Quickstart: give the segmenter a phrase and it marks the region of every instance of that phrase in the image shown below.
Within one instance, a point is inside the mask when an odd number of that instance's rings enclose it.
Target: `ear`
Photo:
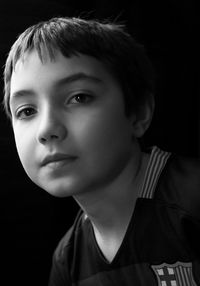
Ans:
[[[143,106],[141,106],[137,113],[132,116],[132,124],[133,136],[136,138],[138,138],[142,137],[149,127],[151,123],[154,111],[155,105],[154,97],[153,94],[151,94]]]

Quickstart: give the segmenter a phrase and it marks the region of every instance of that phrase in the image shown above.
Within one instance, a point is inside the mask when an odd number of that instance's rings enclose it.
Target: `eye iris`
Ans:
[[[32,115],[33,114],[33,110],[30,108],[28,108],[24,110],[25,115],[28,116]]]
[[[76,100],[77,102],[81,102],[85,101],[86,97],[84,94],[81,94],[76,96]]]
[[[80,94],[76,96],[75,99],[77,102],[82,103],[88,102],[90,99],[89,95],[85,94]]]

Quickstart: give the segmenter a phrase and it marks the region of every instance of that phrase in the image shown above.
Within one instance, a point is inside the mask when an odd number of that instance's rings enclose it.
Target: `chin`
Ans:
[[[55,197],[62,198],[64,198],[72,196],[77,192],[77,188],[74,187],[76,186],[69,184],[57,184],[53,182],[44,185],[44,183],[39,186],[51,195]]]
[[[54,197],[59,198],[65,198],[70,196],[69,194],[65,194],[67,193],[63,191],[58,190],[60,191],[56,190],[51,191],[53,190],[46,190],[48,193]]]
[[[54,188],[50,187],[52,188],[44,188],[44,190],[54,197],[63,198],[69,197],[73,195],[73,191],[71,190],[59,188]]]

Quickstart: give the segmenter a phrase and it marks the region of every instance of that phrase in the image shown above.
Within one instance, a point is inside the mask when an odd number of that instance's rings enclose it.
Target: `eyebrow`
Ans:
[[[10,104],[13,100],[27,96],[31,96],[35,95],[35,94],[34,90],[30,89],[23,89],[12,93],[10,96]]]
[[[91,81],[95,83],[102,83],[103,81],[103,80],[95,76],[81,72],[79,72],[63,78],[59,80],[56,82],[56,86],[58,86],[72,83],[72,82],[80,80],[86,80]]]
[[[66,77],[60,79],[55,83],[55,87],[57,88],[80,80],[90,81],[96,83],[102,83],[103,81],[103,80],[95,76],[81,72],[79,72]],[[31,89],[21,89],[23,90],[16,91],[12,93],[10,97],[10,101],[16,98],[19,98],[25,96],[31,96],[35,95],[35,91]]]

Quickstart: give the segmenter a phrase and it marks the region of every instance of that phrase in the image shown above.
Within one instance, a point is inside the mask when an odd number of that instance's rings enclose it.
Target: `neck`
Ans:
[[[137,156],[134,156],[127,166],[119,176],[107,186],[100,190],[95,190],[84,195],[75,197],[75,199],[88,217],[91,221],[93,225],[95,233],[99,233],[105,236],[119,236],[120,233],[124,233],[130,220],[132,214],[134,209],[135,203],[142,185],[148,160],[148,156],[139,151],[140,152],[136,152]]]

